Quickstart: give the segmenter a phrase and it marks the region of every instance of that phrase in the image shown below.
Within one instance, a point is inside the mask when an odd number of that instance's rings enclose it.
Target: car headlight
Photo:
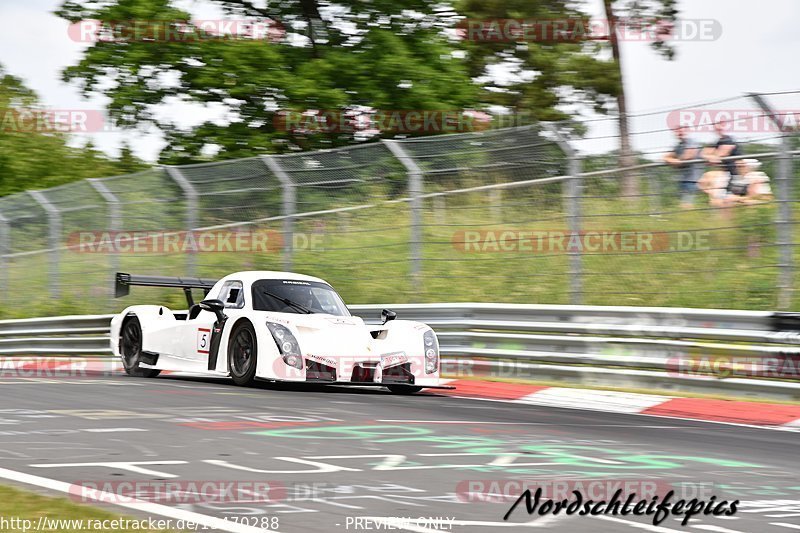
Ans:
[[[438,370],[439,364],[439,345],[435,333],[431,330],[429,330],[424,333],[423,337],[425,358],[425,370],[426,374],[434,373]]]
[[[301,370],[303,366],[303,359],[300,350],[298,341],[289,329],[282,325],[274,323],[267,322],[267,326],[271,333],[278,349],[282,356],[285,363],[290,366]]]

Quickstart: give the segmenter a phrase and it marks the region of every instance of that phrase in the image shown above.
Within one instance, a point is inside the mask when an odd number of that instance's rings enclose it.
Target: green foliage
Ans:
[[[87,95],[96,91],[110,98],[109,114],[122,126],[155,125],[165,133],[168,143],[161,156],[162,162],[176,164],[197,161],[208,148],[217,148],[217,158],[238,158],[263,153],[339,146],[357,141],[350,132],[287,132],[276,118],[276,110],[303,111],[311,109],[338,110],[362,106],[383,110],[435,110],[480,109],[490,105],[503,105],[530,121],[568,119],[562,104],[578,104],[604,110],[621,89],[620,72],[615,63],[597,55],[604,43],[469,42],[445,33],[464,17],[471,19],[520,18],[544,20],[585,17],[569,0],[463,0],[452,5],[430,0],[341,0],[335,9],[316,0],[259,3],[248,0],[208,0],[232,17],[274,21],[287,31],[281,39],[208,39],[198,32],[178,42],[132,40],[98,42],[87,48],[81,61],[63,72],[64,80],[76,83]],[[100,3],[83,0],[66,0],[56,14],[73,22],[89,18],[108,22],[139,20],[189,22],[190,13],[177,9],[170,0],[112,0]],[[153,115],[153,107],[179,101],[228,109],[226,121],[204,123],[188,130]],[[520,73],[536,73],[504,85],[484,80],[488,68],[499,63],[517,64]]]
[[[297,221],[296,232],[303,235],[324,234],[320,248],[295,249],[293,265],[295,271],[325,278],[339,291],[347,303],[478,302],[565,304],[569,302],[568,254],[556,251],[501,251],[467,252],[454,245],[463,230],[567,231],[559,184],[504,191],[495,197],[482,192],[450,196],[435,210],[431,201],[426,202],[422,272],[420,281],[410,276],[409,243],[411,236],[407,204],[382,204],[367,210],[329,214]],[[582,202],[584,231],[651,232],[675,244],[675,233],[708,233],[701,247],[677,252],[662,249],[655,253],[587,253],[583,254],[584,304],[593,305],[662,306],[766,310],[775,308],[778,253],[774,224],[775,203],[737,207],[729,214],[721,210],[706,211],[699,201],[697,210],[679,210],[676,190],[671,201],[664,197],[665,216],[641,215],[650,198],[637,205],[587,190]],[[48,292],[52,283],[45,256],[25,256],[14,259],[9,268],[9,286],[31,287],[35,290],[10,292],[9,304],[0,310],[0,318],[121,311],[127,305],[159,302],[179,310],[186,304],[181,291],[139,288],[123,299],[108,298],[112,270],[109,256],[95,253],[90,259],[97,268],[87,272],[85,255],[65,251],[60,269],[61,298],[54,301]],[[201,277],[215,279],[234,271],[252,269],[281,270],[281,253],[234,252],[198,254],[194,259]],[[141,274],[185,275],[190,258],[184,254],[121,254],[119,270]],[[794,298],[791,309],[800,310],[800,299]],[[280,230],[279,222],[259,229]],[[495,212],[495,203],[505,206]]]
[[[361,105],[384,109],[461,109],[475,104],[478,88],[469,81],[465,61],[452,55],[453,48],[441,31],[445,24],[436,14],[433,4],[424,1],[370,2],[351,1],[340,3],[344,9],[321,20],[316,2],[274,2],[262,10],[248,1],[214,0],[216,4],[235,17],[279,21],[287,31],[286,38],[278,41],[262,39],[198,39],[175,42],[98,42],[87,49],[81,62],[65,71],[64,80],[77,83],[86,95],[97,90],[110,98],[109,112],[123,127],[152,123],[166,133],[168,144],[162,155],[163,162],[180,163],[197,159],[208,145],[218,145],[220,159],[284,151],[290,146],[312,149],[352,143],[352,136],[334,133],[300,137],[275,126],[275,110],[339,109]],[[110,21],[138,20],[189,21],[190,14],[174,8],[168,0],[119,0],[101,4],[79,1],[66,1],[57,14],[72,21],[88,18]],[[221,104],[229,110],[230,123],[206,122],[188,131],[152,116],[152,106],[177,101],[206,105]],[[410,9],[419,10],[424,18],[418,19],[406,12]],[[350,23],[352,31],[343,31],[339,26]],[[165,76],[175,83],[163,83]]]
[[[502,85],[490,85],[491,91],[486,98],[493,103],[510,107],[517,112],[531,112],[537,120],[552,121],[569,119],[570,115],[555,107],[559,104],[570,103],[588,104],[601,111],[620,90],[622,82],[613,62],[598,58],[600,43],[493,42],[465,43],[468,53],[471,76],[482,76],[488,66],[499,63],[516,64],[521,71],[531,71],[536,73],[532,80],[524,79]],[[502,19],[521,19],[533,21],[584,19],[586,14],[574,7],[575,3],[563,0],[491,0],[461,0],[457,9],[469,19],[485,20]],[[564,88],[569,89],[568,94],[564,95]]]
[[[19,128],[19,112],[40,109],[35,93],[24,86],[21,80],[8,74],[0,66],[0,196],[30,189],[41,189],[85,178],[106,176],[143,168],[144,164],[129,153],[123,155],[119,165],[95,149],[91,143],[81,148],[69,146],[66,134]]]

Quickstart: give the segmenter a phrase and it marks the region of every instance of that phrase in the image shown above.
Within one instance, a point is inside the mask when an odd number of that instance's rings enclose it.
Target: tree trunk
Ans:
[[[619,114],[618,122],[620,138],[620,149],[619,166],[624,167],[630,167],[636,164],[631,145],[628,120],[622,64],[620,47],[617,30],[617,18],[613,10],[613,0],[604,0],[604,7],[609,29],[609,41],[611,45],[613,58],[618,69],[620,82],[620,90],[616,100]],[[635,196],[639,194],[639,180],[635,171],[625,171],[622,175],[622,192],[624,196]]]

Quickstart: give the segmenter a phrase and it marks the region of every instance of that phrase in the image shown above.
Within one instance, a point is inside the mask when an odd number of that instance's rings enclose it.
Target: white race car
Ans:
[[[111,347],[115,356],[120,356],[127,374],[139,377],[155,377],[162,370],[185,371],[213,376],[230,376],[238,385],[249,385],[256,380],[323,383],[340,385],[383,386],[396,393],[413,393],[425,388],[453,388],[440,384],[439,344],[434,331],[424,323],[397,320],[394,311],[383,310],[381,325],[366,325],[362,319],[351,315],[340,297],[329,284],[319,278],[286,272],[250,271],[231,274],[218,281],[133,275],[118,273],[116,279],[116,296],[127,295],[131,285],[182,288],[186,294],[189,306],[188,312],[174,312],[161,305],[139,305],[126,308],[111,320]],[[197,304],[193,303],[191,289],[204,289],[207,298]]]

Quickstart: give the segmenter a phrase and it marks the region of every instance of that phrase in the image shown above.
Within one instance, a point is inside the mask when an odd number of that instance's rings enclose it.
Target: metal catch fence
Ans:
[[[714,206],[703,192],[694,192],[690,206],[680,194],[680,170],[653,159],[669,151],[677,109],[632,116],[634,136],[642,141],[637,166],[618,168],[615,150],[617,136],[605,117],[593,136],[574,137],[571,124],[544,124],[420,138],[383,140],[345,148],[151,169],[137,174],[89,180],[0,198],[0,288],[6,299],[0,317],[109,312],[127,304],[154,300],[180,306],[180,295],[138,292],[122,303],[111,299],[114,272],[217,277],[236,270],[294,270],[327,278],[350,303],[377,301],[486,301],[541,304],[642,305],[720,308],[789,309],[794,307],[797,193],[793,188],[799,153],[792,131],[733,132],[744,152],[734,159],[758,158],[773,192],[757,201]],[[756,98],[744,97],[690,109],[697,121],[743,108],[752,117],[772,119]],[[697,161],[698,172],[715,169]]]

